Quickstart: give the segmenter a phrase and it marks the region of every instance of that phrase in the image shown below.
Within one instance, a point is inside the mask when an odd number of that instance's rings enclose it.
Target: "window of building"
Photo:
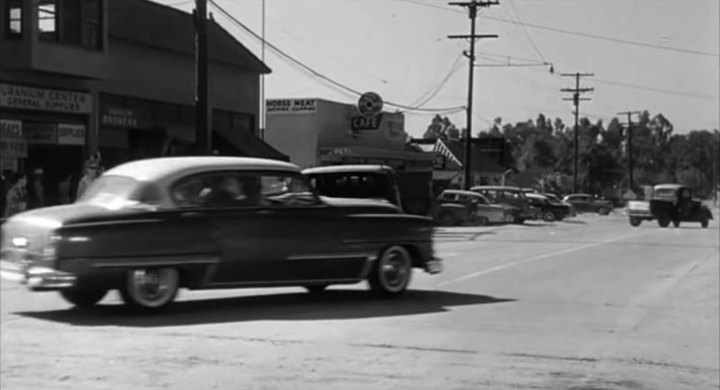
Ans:
[[[16,1],[8,1],[6,9],[6,23],[7,21],[6,37],[15,38],[19,38],[22,34],[22,1]]]
[[[57,27],[58,23],[57,16],[57,0],[41,0],[38,5],[38,21],[39,35],[41,40],[50,41],[58,41]]]
[[[102,49],[103,32],[102,19],[102,4],[101,0],[83,0],[81,13],[82,17],[81,30],[81,43],[83,47],[91,49]]]

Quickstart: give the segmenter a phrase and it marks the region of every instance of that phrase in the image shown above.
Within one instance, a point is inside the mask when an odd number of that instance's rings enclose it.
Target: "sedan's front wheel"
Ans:
[[[372,291],[384,297],[389,298],[397,296],[401,294],[406,290],[411,278],[412,272],[412,261],[407,250],[400,246],[391,246],[382,252],[380,256],[376,261],[372,271],[368,279]]]
[[[556,219],[556,217],[554,213],[550,211],[548,211],[543,214],[543,220],[547,222],[554,222]]]
[[[92,307],[103,299],[107,293],[107,290],[64,290],[59,292],[64,300],[79,308],[85,308]]]
[[[178,292],[179,286],[179,272],[174,268],[158,268],[156,269],[136,269],[128,272],[126,287],[120,291],[123,301],[128,305],[144,309],[158,309],[171,303],[175,298]]]

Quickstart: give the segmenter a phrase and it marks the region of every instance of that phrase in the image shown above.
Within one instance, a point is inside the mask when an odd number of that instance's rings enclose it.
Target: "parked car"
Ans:
[[[703,228],[708,228],[709,220],[713,219],[712,213],[708,207],[702,204],[701,200],[693,199],[691,189],[685,186],[678,184],[662,184],[654,187],[652,197],[650,201],[649,208],[653,218],[657,220],[660,227],[667,227],[671,221],[675,227],[679,227],[681,222],[699,222]]]
[[[335,198],[348,198],[371,199],[381,201],[386,201],[403,209],[402,201],[394,170],[390,167],[382,165],[335,165],[303,169],[302,174],[309,178],[311,187],[320,195]]]
[[[526,220],[536,218],[536,209],[530,203],[525,194],[520,188],[505,186],[476,186],[471,188],[471,191],[476,192],[484,196],[494,204],[502,204],[515,207],[517,212],[514,218],[514,223],[522,224]]]
[[[650,201],[628,201],[627,208],[627,213],[629,217],[629,221],[630,225],[636,227],[641,225],[642,221],[650,221],[654,220],[653,215],[650,210]]]
[[[436,211],[435,219],[441,224],[447,226],[453,226],[458,224],[469,223],[481,225],[485,225],[493,223],[503,223],[512,222],[514,218],[512,212],[512,208],[501,205],[493,205],[488,199],[481,195],[472,191],[452,190],[445,190],[439,196],[436,203]]]
[[[15,215],[3,224],[0,245],[0,270],[3,277],[20,281],[33,291],[59,291],[63,298],[79,307],[95,305],[111,290],[119,290],[123,300],[131,306],[147,309],[164,307],[173,301],[180,288],[197,289],[292,286],[303,286],[311,292],[319,292],[333,284],[348,284],[368,280],[372,290],[385,297],[397,296],[407,289],[413,268],[420,268],[431,274],[441,272],[442,264],[433,251],[433,223],[431,218],[402,214],[397,207],[386,202],[356,199],[334,199],[317,196],[296,165],[267,159],[224,157],[171,157],[136,161],[118,166],[102,174],[74,204],[37,209]]]
[[[613,208],[612,203],[606,200],[597,199],[588,194],[568,194],[562,201],[572,204],[577,213],[588,212],[597,213],[601,215],[608,215]]]
[[[532,206],[539,210],[541,217],[541,219],[547,222],[562,221],[568,214],[568,210],[566,206],[552,202],[546,197],[540,194],[528,193],[526,195]]]
[[[565,206],[567,210],[566,215],[569,217],[575,217],[577,214],[574,207],[571,203],[565,202],[559,197],[557,195],[550,193],[542,193],[549,201],[556,204],[560,204]]]

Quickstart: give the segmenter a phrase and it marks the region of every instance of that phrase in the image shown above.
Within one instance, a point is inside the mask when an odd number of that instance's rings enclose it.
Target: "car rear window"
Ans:
[[[147,196],[146,191],[142,191],[143,186],[141,182],[131,177],[116,175],[109,175],[98,177],[76,201],[82,203],[93,202],[109,202],[118,199],[135,201],[139,201]]]
[[[334,173],[332,174],[313,174],[309,175],[314,184],[316,191],[321,195],[330,197],[363,198],[386,198],[391,196],[392,183],[386,174],[368,173],[359,174],[355,173]]]

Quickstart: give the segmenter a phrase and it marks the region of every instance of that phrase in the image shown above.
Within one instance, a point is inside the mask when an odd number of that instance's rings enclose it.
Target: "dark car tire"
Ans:
[[[552,211],[548,211],[544,213],[543,212],[542,219],[546,222],[555,222],[557,218],[556,217],[555,213],[551,212]]]
[[[456,222],[455,218],[452,213],[448,212],[442,212],[439,217],[439,221],[441,225],[446,226],[455,226],[457,222]]]
[[[681,221],[678,219],[676,219],[672,221],[674,227],[677,228],[680,226]]]
[[[178,293],[180,285],[180,276],[177,269],[166,267],[167,268],[147,269],[135,269],[128,272],[125,288],[120,290],[121,297],[126,304],[132,307],[140,309],[159,309],[168,305],[174,301]],[[148,277],[151,281],[144,281],[144,277]],[[152,291],[154,288],[163,291]],[[159,286],[164,283],[166,286]],[[148,283],[144,287],[143,283]]]
[[[488,218],[484,217],[477,217],[476,222],[477,225],[482,226],[486,226],[490,223],[489,222]]]
[[[314,294],[320,294],[326,292],[328,285],[307,285],[309,286],[305,286],[305,288],[309,293]]]
[[[670,218],[666,216],[662,216],[658,218],[658,225],[663,228],[664,228],[668,227],[670,222]]]
[[[707,228],[709,224],[709,221],[707,217],[703,217],[701,221],[701,224],[702,228]]]
[[[516,217],[513,222],[515,223],[513,224],[524,224],[525,220],[525,218],[522,218]]]
[[[412,260],[407,250],[400,246],[392,246],[385,249],[376,260],[368,279],[371,290],[376,294],[384,298],[393,298],[403,293],[407,288],[412,277]]]
[[[629,221],[631,226],[636,227],[640,226],[643,220],[637,217],[630,217]]]
[[[605,207],[602,207],[598,209],[598,214],[601,215],[608,215],[610,211],[609,209]]]
[[[63,299],[75,306],[79,308],[87,308],[91,307],[95,305],[103,299],[107,293],[107,290],[64,290],[59,292]]]

